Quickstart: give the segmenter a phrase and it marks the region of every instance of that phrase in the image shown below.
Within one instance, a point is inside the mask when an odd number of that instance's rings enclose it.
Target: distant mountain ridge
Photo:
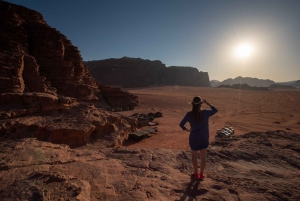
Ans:
[[[271,85],[267,88],[274,89],[295,89],[297,88],[291,85],[276,84],[273,84]]]
[[[210,81],[212,87],[217,87],[223,85],[227,85],[231,86],[237,84],[246,84],[252,87],[260,87],[279,88],[290,88],[284,86],[293,86],[289,89],[291,89],[294,87],[299,88],[300,86],[300,80],[291,81],[285,82],[275,82],[271,80],[267,79],[262,79],[247,77],[243,77],[239,76],[233,79],[231,78],[229,78],[223,81],[213,80]]]
[[[234,84],[232,85],[221,85],[217,87],[220,88],[228,88],[237,89],[250,90],[263,91],[267,91],[270,89],[267,87],[257,87],[255,86],[253,87],[246,84]]]
[[[127,88],[142,87],[146,87],[156,85],[171,85],[190,86],[211,87],[208,73],[200,71],[195,67],[175,66],[166,67],[161,61],[157,60],[152,61],[150,60],[138,58],[123,57],[116,59],[110,59],[90,61],[85,61],[84,63],[88,68],[91,74],[96,80],[100,82],[108,85],[121,86]]]
[[[231,78],[225,80],[221,82],[215,81],[217,80],[212,80],[211,83],[212,87],[216,87],[222,85],[227,85],[242,84],[246,84],[252,87],[267,87],[273,84],[275,84],[275,82],[271,80],[267,79],[262,79],[247,77],[243,77],[239,76],[233,79]]]
[[[295,82],[291,84],[291,86],[298,87],[299,89],[300,85],[300,80],[299,80],[295,81]]]
[[[296,82],[298,81],[296,80],[292,81],[284,82],[276,82],[276,84],[285,85],[292,85]]]

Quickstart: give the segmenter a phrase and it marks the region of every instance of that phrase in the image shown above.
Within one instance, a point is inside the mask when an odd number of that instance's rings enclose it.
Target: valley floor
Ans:
[[[124,145],[133,148],[166,148],[184,150],[189,150],[188,139],[189,133],[181,130],[179,123],[186,113],[191,110],[191,101],[194,96],[200,96],[208,101],[220,111],[210,118],[210,140],[212,143],[215,139],[217,129],[223,128],[227,124],[235,129],[235,135],[239,135],[251,132],[265,132],[269,130],[282,130],[300,134],[300,90],[282,90],[258,91],[231,89],[216,88],[191,87],[175,86],[158,87],[134,89],[127,90],[139,96],[140,106],[133,111],[125,111],[119,113],[128,116],[134,113],[146,113],[144,114],[159,112],[163,112],[163,117],[153,120],[159,123],[158,128],[158,133],[150,138],[143,140],[138,143],[130,142]],[[205,105],[202,109],[211,109]]]

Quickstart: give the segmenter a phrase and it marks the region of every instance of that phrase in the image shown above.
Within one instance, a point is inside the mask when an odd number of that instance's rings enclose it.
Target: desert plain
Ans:
[[[159,148],[164,148],[182,150],[189,150],[188,139],[189,133],[184,131],[179,127],[179,123],[186,113],[191,110],[191,101],[194,96],[199,96],[213,105],[218,109],[218,113],[211,117],[209,122],[210,136],[210,142],[214,142],[217,129],[221,129],[226,125],[233,127],[235,131],[234,135],[240,135],[251,132],[265,132],[271,130],[282,130],[300,134],[300,89],[296,90],[281,90],[259,91],[218,88],[196,87],[172,86],[157,87],[133,89],[128,89],[128,91],[138,96],[141,105],[133,111],[128,111],[120,112],[120,114],[129,116],[135,113],[147,113],[163,112],[163,118],[156,118],[154,121],[159,123],[157,135],[154,135],[137,143],[124,143],[125,146],[132,148],[146,148],[150,149]],[[202,109],[210,109],[207,105],[203,104]],[[188,122],[185,126],[189,127]]]
[[[159,123],[157,133],[138,141],[130,139],[124,141],[123,146],[115,149],[110,155],[106,153],[106,157],[111,157],[115,160],[122,160],[124,165],[110,166],[112,172],[116,170],[121,172],[106,182],[110,183],[121,182],[124,189],[132,189],[127,192],[118,193],[123,196],[130,195],[127,200],[174,200],[178,201],[207,200],[216,201],[220,200],[247,201],[261,200],[270,201],[290,200],[295,201],[300,199],[299,179],[300,175],[300,90],[281,90],[259,91],[230,89],[174,86],[160,86],[127,90],[139,97],[140,105],[133,111],[117,112],[128,117],[135,113],[148,113],[162,112],[163,117],[156,118],[152,121]],[[179,127],[179,123],[186,113],[191,110],[191,101],[194,96],[200,96],[216,107],[219,112],[210,118],[210,145],[207,151],[207,163],[204,173],[206,177],[203,181],[195,180],[190,176],[192,169],[190,149],[188,143],[189,133],[184,131]],[[232,126],[236,132],[230,137],[217,137],[216,131],[226,125]],[[77,150],[99,150],[103,142],[100,138],[95,142]],[[138,187],[131,188],[127,177],[134,179]],[[207,106],[203,105],[203,109],[211,109]],[[129,176],[127,171],[132,171]]]

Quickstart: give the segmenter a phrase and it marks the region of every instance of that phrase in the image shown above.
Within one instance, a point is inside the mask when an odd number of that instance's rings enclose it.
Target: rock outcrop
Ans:
[[[171,85],[194,86],[210,87],[209,77],[207,72],[199,72],[198,69],[191,67],[180,67],[176,66],[166,67],[162,62],[157,60],[153,61],[136,58],[123,57],[119,59],[110,59],[84,62],[88,67],[91,73],[96,80],[104,84],[118,86],[127,88],[140,87],[145,87],[153,85]]]
[[[29,137],[34,137],[43,141],[68,144],[72,147],[83,145],[95,138],[111,134],[111,143],[116,145],[126,139],[129,132],[134,131],[137,124],[134,120],[115,114],[106,113],[103,109],[113,107],[132,109],[139,103],[137,97],[119,88],[115,89],[108,86],[102,87],[103,93],[101,90],[83,62],[77,47],[73,46],[67,38],[58,31],[48,25],[41,14],[27,8],[2,1],[0,1],[0,115],[0,141]]]
[[[58,144],[66,144],[72,147],[76,147],[85,145],[88,143],[98,139],[103,139],[102,141],[103,147],[113,147],[121,145],[124,140],[128,139],[128,134],[136,130],[138,124],[137,120],[117,114],[113,114],[109,112],[96,108],[93,104],[86,104],[83,103],[77,104],[69,108],[62,107],[55,110],[50,110],[45,112],[35,113],[21,117],[9,118],[9,117],[0,121],[0,141],[11,140],[23,138],[37,138],[38,140],[50,142]]]
[[[138,103],[138,97],[135,95],[124,90],[120,88],[116,88],[110,87],[101,83],[97,82],[97,85],[101,91],[106,102],[114,109],[119,108],[119,109],[124,111],[128,110],[132,110]]]
[[[46,23],[41,14],[37,12],[24,7],[11,4],[1,1],[0,4],[1,15],[0,19],[1,25],[1,31],[0,36],[2,42],[0,51],[1,53],[0,58],[1,70],[6,72],[1,75],[1,80],[6,80],[5,84],[2,85],[1,92],[56,92],[51,86],[57,89],[57,93],[66,96],[89,100],[96,99],[100,99],[97,95],[99,90],[95,82],[82,62],[82,59],[79,52],[75,46],[73,46],[69,40],[57,30],[52,28]]]
[[[57,145],[32,139],[24,139],[17,141],[0,142],[0,196],[2,200],[89,200],[93,201],[97,200],[118,201],[125,200],[130,201],[159,200],[163,201],[178,200],[209,200],[213,201],[226,200],[230,201],[243,200],[300,200],[300,177],[299,170],[300,166],[299,145],[300,135],[286,132],[278,131],[279,132],[249,133],[242,136],[218,139],[207,151],[207,167],[205,171],[206,178],[202,182],[194,180],[190,175],[192,171],[191,156],[191,151],[159,149],[152,150],[119,148],[114,150],[95,147],[91,144],[83,148],[71,149],[64,145]]]
[[[0,5],[1,16],[0,17],[0,39],[1,43],[0,50],[0,93],[15,93],[38,92],[63,95],[81,100],[92,100],[100,102],[107,105],[94,79],[90,74],[86,66],[83,64],[81,56],[77,48],[63,35],[55,29],[50,27],[43,18],[41,14],[35,11],[2,1],[1,0]]]

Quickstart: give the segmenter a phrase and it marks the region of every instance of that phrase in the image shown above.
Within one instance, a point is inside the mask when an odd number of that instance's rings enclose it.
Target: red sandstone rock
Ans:
[[[61,33],[47,24],[40,13],[29,9],[2,1],[0,1],[0,39],[1,43],[0,52],[0,141],[28,137],[34,137],[40,140],[56,143],[64,143],[73,147],[83,145],[90,141],[107,134],[111,134],[108,141],[107,146],[118,146],[128,137],[128,133],[136,129],[137,124],[134,120],[115,114],[111,114],[97,109],[91,102],[100,108],[117,107],[134,107],[139,103],[136,96],[120,89],[113,89],[108,92],[109,87],[105,86],[106,92],[102,93],[86,67],[77,48]],[[103,97],[105,93],[108,104]]]
[[[7,92],[21,93],[26,92],[41,92],[53,94],[57,94],[76,98],[80,100],[92,100],[102,104],[103,108],[107,105],[95,81],[90,74],[86,66],[83,64],[81,56],[77,48],[63,35],[58,31],[47,24],[40,13],[20,6],[1,1],[0,6],[1,15],[0,18],[0,25],[1,29],[0,36],[1,45],[0,50],[0,93]],[[133,101],[129,100],[130,106],[136,106],[136,97],[131,95],[125,96],[126,91],[122,91],[120,97],[134,97]],[[121,106],[126,105],[126,99]],[[115,91],[115,95],[119,92]]]
[[[124,90],[120,88],[116,88],[110,87],[101,83],[97,82],[97,84],[102,93],[104,98],[109,105],[113,107],[118,107],[122,109],[123,110],[128,110],[132,108],[132,109],[139,104],[137,96]]]
[[[71,149],[67,146],[42,142],[32,139],[24,139],[17,141],[0,142],[0,199],[5,200],[94,200],[118,201],[125,200],[129,201],[156,200],[166,201],[175,200],[226,200],[230,201],[243,200],[247,201],[254,200],[300,200],[299,169],[300,165],[299,154],[299,145],[300,135],[279,131],[280,132],[250,133],[242,136],[220,139],[210,147],[207,153],[207,168],[205,172],[206,178],[202,181],[196,181],[189,175],[192,171],[191,158],[191,151],[160,149],[151,150],[145,149],[129,149],[123,148],[113,149],[103,149],[95,144],[89,144],[88,146],[75,149]],[[274,151],[273,146],[280,151]]]
[[[44,105],[40,105],[35,110],[42,110],[37,113],[33,108],[13,110],[6,113],[2,113],[0,123],[0,141],[9,140],[32,137],[42,141],[46,141],[58,144],[66,144],[72,147],[82,146],[89,142],[100,139],[105,135],[105,139],[103,142],[103,147],[113,147],[122,145],[124,140],[128,139],[128,134],[136,130],[137,126],[137,121],[133,119],[116,114],[111,114],[106,111],[97,109],[94,105],[78,104],[66,109],[67,108],[60,105],[62,104],[71,105],[73,100],[62,99],[66,103],[58,102],[60,99],[50,95],[50,96],[41,98],[45,99]],[[27,98],[29,104],[35,104],[31,97]],[[56,101],[56,105],[52,103]]]

